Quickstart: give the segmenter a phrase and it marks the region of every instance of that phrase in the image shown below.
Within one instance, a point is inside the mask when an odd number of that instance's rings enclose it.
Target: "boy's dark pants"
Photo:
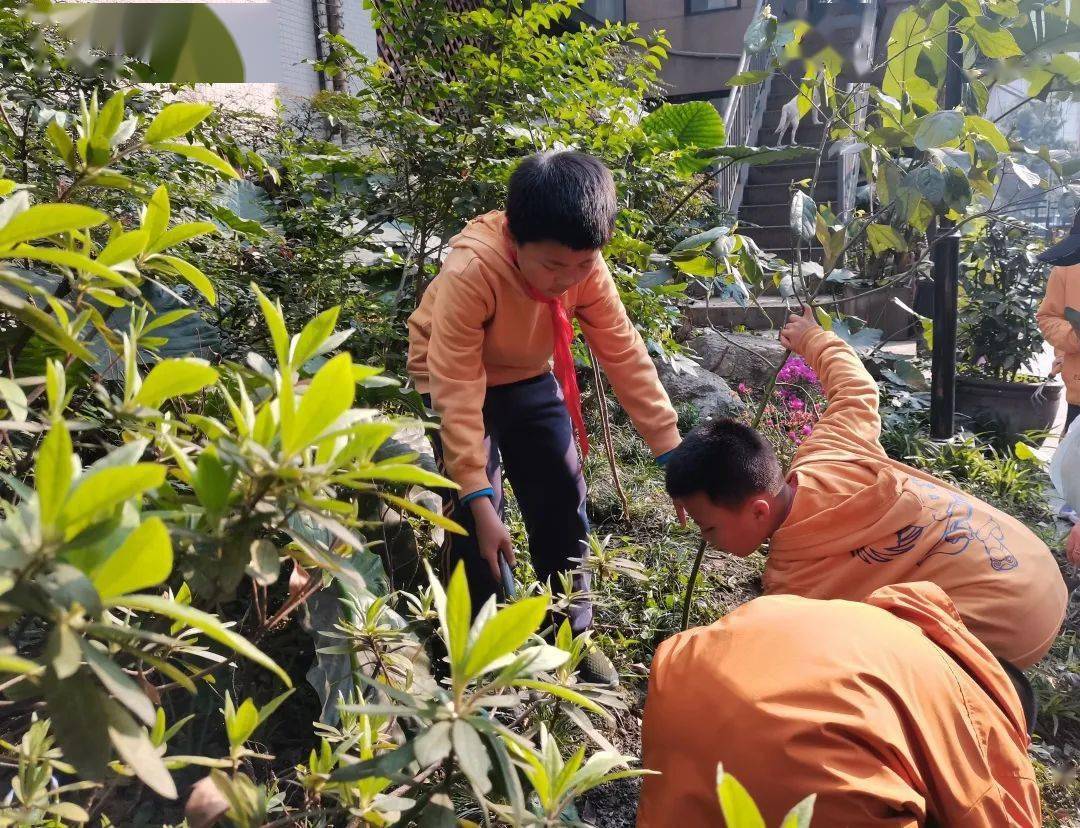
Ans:
[[[524,381],[487,388],[483,412],[485,427],[485,447],[488,453],[487,477],[494,492],[494,505],[501,518],[505,515],[502,466],[513,489],[526,526],[532,564],[539,580],[559,589],[558,573],[580,567],[570,558],[584,558],[588,552],[586,504],[586,488],[570,421],[557,380],[550,372]],[[492,594],[503,598],[501,586],[479,553],[471,507],[461,504],[456,492],[443,492],[445,513],[467,530],[468,536],[446,533],[440,559],[441,577],[447,581],[459,561],[464,561],[475,613]],[[589,601],[575,601],[568,613],[574,633],[579,633],[591,626],[593,610]],[[437,462],[444,469],[441,439],[436,432],[432,435]],[[575,591],[588,590],[590,578],[581,574],[574,574]]]

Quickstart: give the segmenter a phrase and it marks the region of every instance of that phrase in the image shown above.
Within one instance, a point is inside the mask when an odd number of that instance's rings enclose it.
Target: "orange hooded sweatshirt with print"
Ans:
[[[1064,318],[1064,311],[1067,306],[1080,312],[1080,264],[1063,267],[1054,267],[1051,271],[1044,299],[1037,314],[1038,323],[1044,337],[1054,348],[1057,355],[1063,356],[1062,377],[1066,387],[1066,399],[1069,404],[1080,405],[1080,336],[1069,321]]]
[[[788,593],[809,597],[860,600],[881,586],[914,581],[931,581],[946,591],[969,629],[998,656],[1024,669],[1038,661],[1051,646],[1065,615],[1068,593],[1052,552],[1031,530],[1010,516],[928,474],[888,458],[880,443],[879,388],[854,351],[835,334],[815,327],[796,347],[819,377],[827,397],[827,409],[793,459],[788,479],[796,488],[790,513],[771,539],[764,580],[767,594]]]
[[[421,394],[430,392],[434,408],[442,415],[442,439],[447,469],[463,496],[487,487],[483,413],[486,388],[533,378],[550,370],[554,344],[550,308],[527,295],[524,278],[512,260],[505,213],[494,211],[474,219],[451,242],[452,249],[409,321],[408,370]],[[657,457],[680,444],[676,415],[642,339],[630,321],[606,265],[602,265],[560,297],[571,319],[576,318],[586,339],[639,433]]]
[[[773,595],[754,599],[712,625],[677,634],[660,645],[653,659],[643,722],[643,766],[661,774],[645,777],[636,821],[639,828],[723,826],[715,785],[717,763],[739,780],[756,801],[768,826],[778,826],[786,812],[811,793],[816,795],[812,825],[833,828],[910,828],[931,824],[946,828],[1035,828],[1041,824],[1039,794],[1026,748],[1028,741],[1022,706],[1016,690],[997,660],[963,625],[945,594],[932,583],[912,583],[877,590],[863,603]]]

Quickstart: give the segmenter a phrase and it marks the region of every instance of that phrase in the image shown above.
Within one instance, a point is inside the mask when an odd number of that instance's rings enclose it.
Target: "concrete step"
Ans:
[[[781,204],[790,204],[791,193],[790,182],[770,184],[747,184],[744,189],[742,203],[744,209],[749,206]],[[835,202],[838,197],[838,183],[836,179],[819,181],[813,195],[818,202]]]
[[[791,245],[791,228],[786,221],[782,224],[777,224],[753,227],[740,225],[739,232],[743,235],[750,237],[764,250],[789,250]]]
[[[697,327],[714,326],[723,330],[730,330],[740,327],[754,331],[778,329],[786,322],[788,314],[788,305],[778,297],[767,296],[761,298],[757,306],[742,307],[732,300],[715,300],[694,302],[687,309],[686,314],[691,323]]]
[[[772,164],[753,167],[749,170],[747,181],[748,185],[787,183],[813,177],[816,163],[812,160],[780,164]],[[836,183],[838,172],[836,163],[822,164],[819,179],[819,184],[827,181]]]
[[[782,224],[789,221],[790,213],[790,202],[771,204],[743,204],[738,211],[738,219],[745,224],[741,226],[756,225],[765,226]],[[827,204],[835,211],[836,207],[835,202],[817,200],[818,205]]]

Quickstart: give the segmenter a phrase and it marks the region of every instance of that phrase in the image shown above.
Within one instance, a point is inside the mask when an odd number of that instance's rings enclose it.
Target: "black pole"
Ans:
[[[959,272],[959,235],[950,219],[942,217],[936,226],[931,240],[934,280],[934,327],[932,363],[930,426],[931,438],[946,439],[954,434],[957,323],[957,288]],[[957,28],[958,17],[954,14],[949,17],[948,58],[943,94],[943,109],[953,109],[961,104],[963,79],[961,67],[962,40]]]

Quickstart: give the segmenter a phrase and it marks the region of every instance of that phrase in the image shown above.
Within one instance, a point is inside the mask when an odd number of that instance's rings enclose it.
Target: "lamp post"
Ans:
[[[932,438],[947,439],[954,434],[957,323],[957,294],[959,270],[959,233],[950,219],[942,217],[934,227],[932,242],[933,246],[934,304],[933,315],[934,329],[932,357],[930,427]],[[961,103],[963,79],[961,65],[962,39],[956,27],[958,16],[950,15],[947,52],[948,58],[943,94],[943,109],[953,109]]]

